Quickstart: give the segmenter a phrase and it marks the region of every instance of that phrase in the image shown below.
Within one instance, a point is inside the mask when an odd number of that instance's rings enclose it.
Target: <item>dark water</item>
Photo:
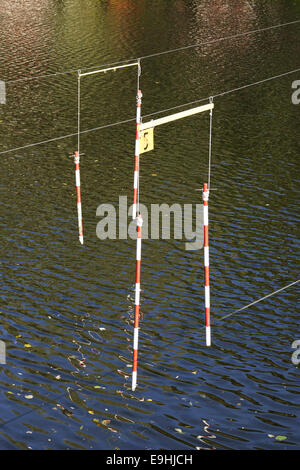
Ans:
[[[98,240],[96,210],[100,203],[118,203],[119,194],[132,199],[135,122],[81,135],[81,171],[85,240],[83,247],[78,242],[73,161],[69,157],[76,149],[76,136],[1,155],[0,237],[1,310],[0,339],[7,343],[7,363],[0,368],[0,449],[299,449],[299,369],[292,361],[292,342],[300,338],[296,285],[222,321],[223,316],[298,279],[299,106],[291,104],[292,82],[300,78],[298,73],[215,99],[210,214],[212,348],[205,348],[204,325],[203,251],[186,251],[183,240],[144,240],[142,251],[142,282],[138,386],[136,392],[131,392],[131,373],[135,268],[135,242],[131,240]],[[24,81],[14,80],[110,63],[300,19],[300,2],[273,1],[172,1],[23,0],[2,0],[0,7],[0,78],[7,81],[7,104],[0,109],[1,151],[77,132],[77,73]],[[298,68],[299,64],[299,24],[142,60],[143,115],[196,100]],[[140,198],[142,203],[201,203],[201,193],[194,191],[207,181],[208,145],[208,115],[201,115],[156,129],[154,150],[141,158]],[[136,70],[130,69],[113,74],[85,78],[82,82],[82,130],[135,117]]]

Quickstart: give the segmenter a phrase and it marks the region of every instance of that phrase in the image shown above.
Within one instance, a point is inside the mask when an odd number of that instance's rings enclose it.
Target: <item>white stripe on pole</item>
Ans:
[[[204,205],[203,208],[203,224],[204,226],[208,226],[208,206]]]
[[[140,303],[140,283],[136,283],[135,294],[135,305],[139,305]]]
[[[204,266],[209,266],[209,247],[204,247]]]
[[[134,328],[134,336],[133,345],[133,349],[137,350],[138,348],[138,334],[139,330],[138,328]]]
[[[212,327],[208,326],[206,328],[206,344],[207,346],[211,346],[211,328]]]
[[[137,238],[136,256],[136,260],[141,260],[141,238]]]
[[[136,370],[132,372],[132,391],[135,391],[137,383],[137,372]]]
[[[0,104],[4,105],[5,103],[6,105],[6,85],[4,81],[0,80]]]

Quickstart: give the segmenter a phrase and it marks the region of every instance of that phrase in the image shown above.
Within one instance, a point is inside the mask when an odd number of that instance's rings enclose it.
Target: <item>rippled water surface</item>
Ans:
[[[74,163],[69,157],[77,147],[77,73],[51,74],[102,65],[199,43],[199,47],[142,59],[142,115],[198,100],[299,68],[299,24],[207,44],[212,40],[300,19],[299,2],[158,0],[150,1],[42,0],[2,0],[0,7],[0,79],[6,81],[7,103],[0,107],[1,163],[0,196],[0,313],[0,339],[6,343],[6,364],[0,366],[0,449],[299,449],[299,368],[292,361],[292,342],[300,339],[297,305],[297,284],[238,313],[230,313],[298,279],[299,106],[292,104],[292,82],[300,77],[298,73],[215,98],[210,206],[210,259],[212,327],[212,348],[205,347],[203,267],[203,250],[185,250],[185,240],[144,240],[142,245],[141,304],[137,391],[131,392],[131,374],[135,273],[135,240],[100,240],[96,235],[96,208],[103,203],[118,204],[120,195],[132,200],[135,120],[81,135],[81,174],[85,244],[78,243]],[[141,156],[140,200],[146,205],[166,203],[201,204],[201,187],[207,179],[209,122],[207,113],[155,129],[155,150]],[[81,130],[88,130],[135,117],[137,72],[134,68],[86,78],[81,83]],[[9,152],[4,151],[71,134],[66,138]]]

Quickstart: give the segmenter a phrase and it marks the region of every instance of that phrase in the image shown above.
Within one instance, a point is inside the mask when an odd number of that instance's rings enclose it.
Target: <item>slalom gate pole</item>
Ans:
[[[135,151],[135,155],[134,176],[133,199],[132,218],[135,219],[137,215],[138,194],[139,176],[139,138],[140,134],[141,114],[141,104],[142,94],[141,90],[138,90],[137,95],[137,99],[136,122],[136,130]]]
[[[77,204],[78,220],[79,236],[79,240],[82,245],[83,243],[83,227],[82,214],[81,195],[80,174],[80,161],[79,152],[76,151],[74,155],[75,169],[76,192],[77,194]]]
[[[206,346],[211,346],[211,336],[210,313],[210,295],[209,272],[209,247],[208,224],[208,204],[209,192],[208,187],[206,183],[204,183],[203,188],[203,213],[204,235],[204,267],[205,289],[205,316],[206,338]]]
[[[139,318],[140,296],[140,284],[141,262],[141,252],[142,232],[142,228],[143,220],[140,213],[136,219],[137,223],[137,234],[136,257],[136,273],[135,296],[135,302],[134,325],[133,352],[133,357],[132,380],[132,391],[135,391],[137,383],[137,368],[138,346],[139,324]]]

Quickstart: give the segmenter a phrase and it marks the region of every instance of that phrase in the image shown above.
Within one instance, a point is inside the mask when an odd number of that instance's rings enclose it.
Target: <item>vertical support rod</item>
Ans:
[[[135,149],[135,153],[134,176],[133,199],[132,217],[134,221],[137,215],[138,196],[139,184],[139,139],[140,135],[141,113],[141,106],[142,94],[141,90],[138,90],[137,95],[137,100],[136,123],[136,132]]]
[[[78,220],[79,236],[79,240],[82,245],[83,243],[83,229],[82,214],[81,195],[80,174],[80,161],[79,152],[75,152],[74,156],[75,166],[75,179],[76,183],[77,203]]]
[[[77,107],[77,128],[78,126],[77,133],[77,147],[78,155],[80,155],[80,121],[81,115],[80,117],[81,111],[81,91],[80,82],[81,70],[78,70],[78,80]]]
[[[208,191],[210,190],[211,172],[211,168],[212,150],[212,129],[213,113],[213,109],[214,108],[210,109],[210,120],[209,139],[209,154],[208,173]],[[213,102],[213,97],[211,97],[209,99],[211,105]]]
[[[137,383],[137,368],[138,346],[139,324],[139,318],[140,296],[140,284],[141,262],[141,252],[142,232],[142,228],[143,220],[140,213],[136,219],[137,223],[137,234],[136,257],[136,273],[135,296],[135,302],[134,325],[133,350],[133,357],[132,380],[132,391],[135,391]]]
[[[208,206],[209,192],[208,185],[204,182],[203,189],[203,213],[204,235],[204,267],[205,289],[205,316],[206,338],[206,346],[211,346],[211,336],[210,313],[210,294],[209,271],[209,247],[208,224]]]

